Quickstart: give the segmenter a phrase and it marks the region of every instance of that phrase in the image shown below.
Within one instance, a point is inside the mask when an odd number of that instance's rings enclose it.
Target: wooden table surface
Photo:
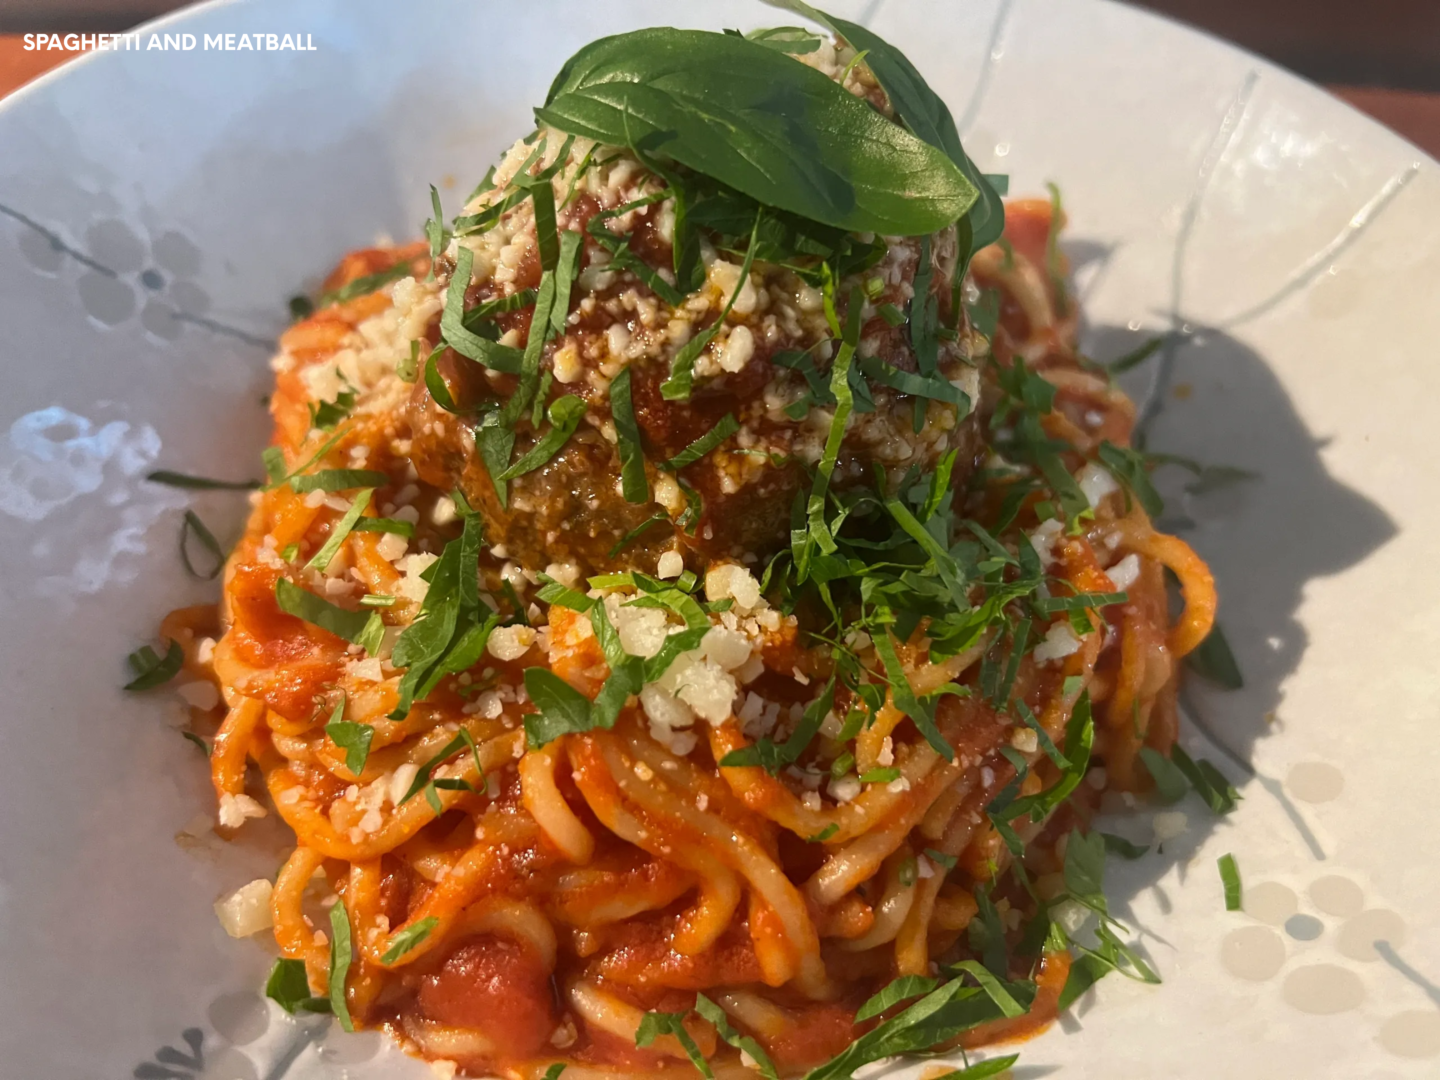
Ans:
[[[1368,87],[1330,86],[1332,92],[1391,128],[1436,158],[1440,158],[1440,93],[1424,93]],[[66,60],[70,54],[56,51],[46,52],[25,51],[20,35],[0,35],[0,98]]]

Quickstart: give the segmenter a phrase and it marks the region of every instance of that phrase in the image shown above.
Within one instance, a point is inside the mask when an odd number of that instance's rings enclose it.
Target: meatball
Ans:
[[[660,554],[678,549],[692,565],[720,558],[760,558],[788,544],[792,508],[808,492],[836,412],[828,381],[838,345],[820,288],[803,268],[756,260],[742,280],[742,253],[717,249],[703,233],[699,258],[705,274],[699,288],[672,304],[675,212],[667,199],[609,214],[664,189],[667,184],[628,152],[542,132],[538,141],[517,143],[495,173],[496,187],[471,201],[469,214],[497,204],[526,161],[529,174],[550,170],[559,227],[583,238],[562,332],[544,344],[540,405],[574,394],[587,406],[577,431],[543,465],[508,482],[504,502],[475,444],[476,410],[507,400],[519,384],[518,376],[483,367],[447,348],[436,365],[461,415],[448,415],[420,378],[411,397],[412,458],[422,479],[445,489],[458,488],[486,520],[488,540],[529,568],[569,562],[585,572],[632,568],[654,573]],[[935,373],[945,393],[918,399],[882,381],[851,374],[857,393],[832,482],[836,490],[883,476],[892,489],[913,465],[928,470],[950,451],[959,451],[952,482],[963,485],[982,447],[975,410],[980,380],[966,339],[942,328],[935,348]],[[927,283],[940,323],[948,322],[956,260],[954,231],[930,237],[883,238],[877,261],[848,275],[834,288],[834,315],[843,326],[853,295],[863,304],[855,364],[909,373],[920,371],[907,319],[917,282]],[[455,239],[441,265],[452,273],[460,244],[474,252],[466,310],[527,293],[542,280],[533,202],[515,202],[483,232]],[[623,494],[621,452],[610,399],[611,384],[626,369],[645,462],[648,497],[632,503]],[[690,396],[667,398],[662,390],[677,353],[693,338],[715,330],[696,360]],[[492,330],[501,345],[524,348],[535,306],[519,304],[494,316]],[[515,459],[535,446],[547,426],[537,409],[528,409],[516,425]],[[672,468],[671,459],[723,422],[733,431],[693,461]],[[590,226],[602,212],[601,225],[616,242],[603,244]]]

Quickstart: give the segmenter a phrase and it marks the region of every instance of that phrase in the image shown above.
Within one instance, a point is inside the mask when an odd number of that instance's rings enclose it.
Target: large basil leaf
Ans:
[[[937,147],[887,120],[819,72],[775,50],[737,36],[656,27],[602,39],[580,50],[563,68],[536,119],[563,131],[614,145],[644,145],[761,202],[844,230],[897,235],[924,235],[946,227],[966,213],[977,200],[977,186]]]
[[[797,12],[839,34],[854,48],[865,53],[864,60],[888,96],[899,117],[919,138],[944,151],[980,194],[968,214],[973,252],[1001,238],[1004,224],[1004,209],[1000,196],[964,152],[953,117],[945,103],[929,86],[903,52],[863,26],[831,16],[800,0],[766,0],[772,5]]]

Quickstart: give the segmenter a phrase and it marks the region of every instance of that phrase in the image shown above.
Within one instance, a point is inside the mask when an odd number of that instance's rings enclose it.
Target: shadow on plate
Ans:
[[[1231,466],[1256,475],[1208,486],[1181,467],[1162,467],[1154,477],[1167,503],[1159,525],[1187,540],[1213,567],[1220,596],[1218,616],[1244,678],[1244,687],[1226,692],[1189,672],[1182,693],[1181,740],[1194,756],[1210,757],[1233,781],[1247,800],[1277,798],[1296,831],[1295,842],[1321,861],[1326,853],[1278,779],[1267,776],[1253,765],[1255,747],[1262,738],[1284,736],[1284,684],[1300,665],[1310,638],[1297,616],[1307,584],[1359,564],[1396,534],[1396,525],[1374,501],[1330,475],[1320,453],[1331,441],[1308,430],[1283,386],[1262,357],[1233,336],[1205,330],[1176,340],[1170,364],[1154,358],[1121,379],[1147,416],[1147,450],[1184,456],[1207,466]],[[1171,907],[1160,882],[1177,865],[1183,885],[1186,861],[1206,840],[1221,821],[1192,797],[1180,806],[1188,814],[1188,832],[1136,861],[1109,859],[1107,888],[1115,914],[1139,933],[1143,944],[1166,946],[1163,926],[1137,927],[1132,905],[1136,897],[1150,888],[1162,912]],[[1086,354],[1106,362],[1135,349],[1147,336],[1122,327],[1095,325],[1081,334]],[[1134,811],[1109,817],[1104,826],[1137,842],[1153,841],[1151,814],[1162,807],[1142,801]],[[1061,1024],[1073,1027],[1094,999],[1088,994]]]

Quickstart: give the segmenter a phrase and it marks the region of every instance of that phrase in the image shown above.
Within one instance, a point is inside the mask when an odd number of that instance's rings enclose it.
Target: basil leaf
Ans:
[[[457,250],[455,269],[450,278],[440,325],[442,341],[460,355],[489,369],[515,375],[521,371],[523,354],[520,350],[499,344],[473,332],[465,323],[464,296],[470,284],[474,255],[470,249],[462,245]]]
[[[565,395],[549,405],[547,415],[551,425],[529,451],[504,470],[497,478],[501,482],[508,481],[542,467],[560,452],[578,427],[587,410],[584,400],[574,395]]]
[[[361,518],[355,522],[352,532],[366,532],[387,533],[399,535],[408,539],[414,537],[415,527],[413,523],[392,518]]]
[[[1140,504],[1151,517],[1157,516],[1164,511],[1164,502],[1150,480],[1144,456],[1139,452],[1127,447],[1121,447],[1103,440],[1097,452],[1099,459]]]
[[[1142,747],[1139,751],[1139,757],[1156,784],[1157,795],[1164,803],[1173,804],[1183,798],[1189,787],[1185,775],[1168,759],[1150,747]]]
[[[1093,714],[1087,693],[1082,693],[1076,702],[1067,725],[1064,752],[1068,765],[1055,785],[1037,794],[1015,799],[1004,813],[1005,820],[1013,820],[1023,814],[1029,814],[1032,821],[1039,822],[1051,813],[1074,791],[1089,768],[1094,736]]]
[[[760,766],[773,775],[797,761],[813,739],[834,703],[836,679],[832,676],[827,682],[820,696],[806,706],[800,722],[784,742],[777,744],[766,736],[750,746],[729,752],[718,764],[722,767]]]
[[[1239,689],[1244,685],[1243,678],[1233,653],[1219,624],[1215,623],[1206,637],[1185,659],[1188,666],[1197,674],[1229,690]]]
[[[424,231],[428,241],[431,264],[429,279],[434,278],[434,266],[447,246],[449,231],[445,228],[443,210],[436,186],[430,185],[430,191],[432,204],[433,216],[426,222]]]
[[[193,744],[208,758],[211,756],[211,747],[205,740],[193,732],[186,730],[182,730],[180,735]]]
[[[1237,863],[1233,854],[1228,853],[1218,858],[1218,867],[1224,890],[1226,911],[1238,911],[1243,910],[1242,896],[1242,884]]]
[[[1098,833],[1084,834],[1074,829],[1068,836],[1064,861],[1063,875],[1066,888],[1072,898],[1103,914],[1108,910],[1103,888],[1104,864],[1106,847],[1103,839]]]
[[[151,689],[170,681],[181,669],[184,662],[184,651],[178,642],[170,639],[165,657],[161,658],[150,645],[143,646],[128,656],[127,660],[136,677],[124,685],[123,689],[129,691],[141,691]]]
[[[610,550],[607,554],[607,558],[614,559],[654,525],[670,522],[668,515],[662,512],[657,512],[626,533]]]
[[[523,674],[528,696],[540,712],[525,716],[526,738],[531,749],[538,749],[564,734],[591,730],[591,701],[552,671],[544,668],[528,668]]]
[[[978,190],[944,154],[892,123],[819,72],[762,45],[728,35],[659,28],[606,37],[587,46],[565,63],[536,117],[542,124],[613,145],[662,145],[666,156],[759,201],[844,230],[896,235],[924,235],[949,226],[975,203]]]
[[[862,783],[889,783],[901,777],[901,772],[899,768],[893,767],[874,768],[860,775],[858,779]]]
[[[472,754],[477,769],[483,777],[483,766],[479,757],[478,749],[468,729],[462,727],[452,739],[435,755],[421,766],[405,795],[401,799],[399,805],[403,805],[421,791],[432,786],[431,777],[434,771],[450,757],[468,746]]]
[[[368,654],[375,655],[384,631],[384,625],[378,613],[352,612],[335,605],[282,577],[277,579],[275,589],[277,604],[282,611],[327,631],[349,642],[362,645]]]
[[[342,696],[325,727],[326,734],[337,747],[346,751],[346,766],[357,779],[364,771],[374,734],[374,728],[368,724],[341,720],[347,700]]]
[[[411,262],[402,261],[380,271],[355,279],[335,290],[321,294],[317,302],[318,307],[325,307],[330,305],[349,301],[376,291],[385,285],[400,278],[412,275]]]
[[[659,467],[666,471],[675,472],[700,460],[734,434],[739,431],[740,426],[733,414],[727,414],[707,432],[689,444],[684,450],[662,463]]]
[[[681,1045],[696,1070],[707,1080],[716,1080],[713,1071],[683,1024],[685,1013],[646,1012],[638,1026],[635,1038],[636,1046],[642,1048],[651,1045],[658,1036],[667,1035],[674,1037]]]
[[[304,962],[297,959],[281,958],[276,961],[266,982],[264,992],[266,997],[276,1002],[283,1010],[292,1015],[298,1011],[321,1013],[331,1013],[331,1005],[328,999],[313,996],[310,990]]]
[[[807,1074],[805,1080],[848,1080],[863,1065],[889,1057],[931,1049],[978,1025],[999,1018],[1003,1015],[994,1002],[979,989],[965,986],[962,980],[956,979],[942,985],[900,1013],[861,1036],[847,1049],[830,1061]],[[1009,993],[1027,1009],[1035,994],[1034,983],[1013,983],[1008,986]]]
[[[897,655],[893,641],[888,633],[882,632],[874,641],[875,652],[882,662],[896,707],[911,720],[933,749],[948,761],[954,761],[955,752],[939,731],[934,718],[933,709],[921,703],[912,688]]]
[[[940,1076],[934,1080],[985,1080],[1005,1074],[1019,1059],[1018,1053],[990,1059]]]
[[[209,478],[167,470],[156,470],[147,474],[146,481],[184,489],[201,490],[254,490],[261,486],[260,481],[228,481]]]
[[[714,1026],[720,1038],[729,1045],[750,1056],[756,1064],[760,1073],[769,1080],[779,1080],[778,1073],[766,1052],[755,1039],[742,1035],[733,1028],[724,1010],[703,994],[696,994],[695,1012]]]
[[[328,492],[340,491],[366,487],[375,488],[387,486],[391,480],[386,473],[373,470],[349,469],[330,469],[311,474],[292,476],[289,481],[292,490],[298,493],[306,493],[318,490]]]
[[[1111,833],[1100,833],[1108,853],[1120,855],[1124,858],[1131,860],[1137,859],[1149,853],[1149,846],[1136,844],[1126,838]]]
[[[382,955],[381,961],[385,964],[393,964],[425,940],[440,921],[436,916],[429,916],[405,927],[392,935],[390,948]]]
[[[556,268],[556,301],[551,311],[549,337],[559,337],[565,334],[569,312],[571,291],[578,276],[583,249],[583,235],[572,230],[566,230],[559,234],[559,249]]]
[[[182,562],[186,570],[192,577],[202,580],[214,580],[223,568],[225,557],[216,538],[194,511],[187,509],[184,513],[179,544],[179,549]],[[213,566],[205,573],[197,571],[190,557],[188,549],[189,541],[192,535],[196,538],[213,559]]]
[[[923,141],[944,151],[978,195],[966,209],[966,220],[970,233],[970,251],[964,251],[956,275],[957,287],[972,253],[1000,238],[1004,225],[1004,208],[999,195],[987,176],[979,171],[964,152],[951,112],[903,52],[862,25],[833,17],[797,0],[782,0],[774,5],[796,11],[842,36],[854,49],[866,52],[866,63],[904,124]]]
[[[952,972],[961,972],[972,976],[1000,1010],[1003,1016],[1012,1019],[1026,1014],[1027,1007],[1021,1005],[995,975],[978,962],[973,960],[965,960],[948,966]]]
[[[324,572],[365,510],[369,505],[373,490],[368,488],[360,491],[352,504],[345,513],[333,526],[325,543],[304,566],[303,570]]]
[[[1215,814],[1221,815],[1229,813],[1236,809],[1241,796],[1226,777],[1211,763],[1205,759],[1194,760],[1177,744],[1172,747],[1171,760],[1185,775],[1195,790]]]
[[[940,980],[917,975],[906,975],[894,979],[879,992],[864,1002],[854,1016],[854,1020],[857,1024],[881,1015],[899,1002],[933,992],[940,984]]]
[[[1149,339],[1129,352],[1103,366],[1111,376],[1133,369],[1144,362],[1164,345],[1168,335],[1159,335]]]
[[[352,946],[350,922],[343,898],[339,898],[329,912],[332,931],[329,983],[329,998],[332,1011],[345,1031],[354,1032],[354,1025],[348,1009],[345,990],[345,983],[352,960]]]
[[[736,285],[718,318],[704,330],[689,341],[677,352],[671,363],[669,376],[661,385],[662,397],[667,400],[684,400],[689,398],[692,389],[694,364],[724,323],[748,280],[757,250],[756,238],[763,216],[763,209],[757,208],[749,242],[737,280]]]

